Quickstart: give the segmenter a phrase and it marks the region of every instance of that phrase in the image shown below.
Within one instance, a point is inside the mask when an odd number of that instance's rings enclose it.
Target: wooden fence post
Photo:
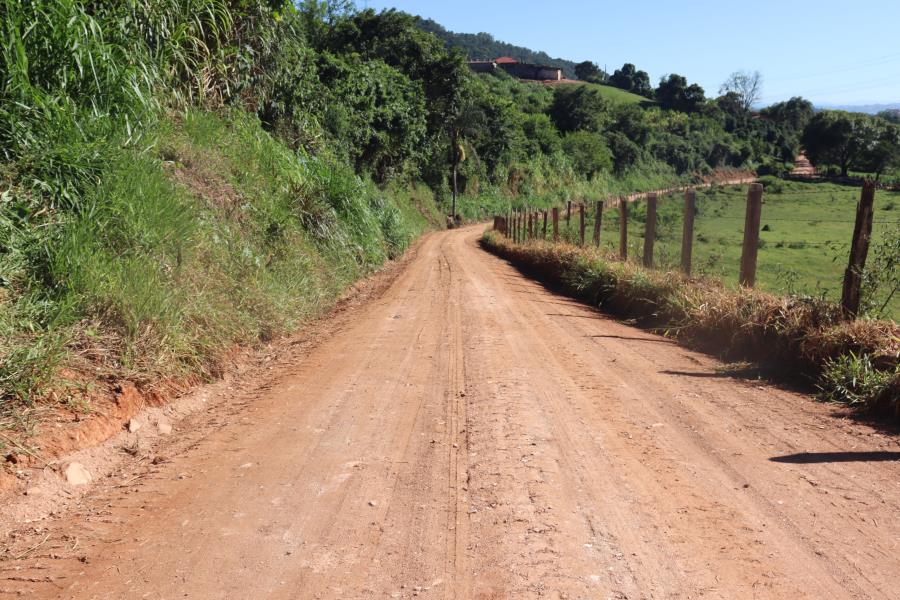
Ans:
[[[513,234],[513,241],[518,244],[519,238],[519,210],[515,209],[514,217]]]
[[[546,210],[542,211],[543,215],[543,220],[542,239],[546,240],[547,236],[548,222],[548,212],[549,211]]]
[[[559,208],[555,206],[552,210],[553,241],[558,243],[559,237]]]
[[[596,247],[600,247],[600,235],[601,231],[602,219],[603,201],[596,202],[594,227],[593,234],[593,242]]]
[[[691,275],[692,257],[692,250],[694,223],[696,208],[695,200],[696,194],[694,189],[686,189],[684,199],[683,234],[681,256],[681,264],[683,272],[687,275]]]
[[[653,258],[656,233],[656,223],[657,197],[656,193],[649,193],[647,196],[647,213],[645,227],[644,244],[643,261],[643,265],[648,268],[653,267]]]
[[[585,206],[582,202],[579,206],[579,216],[580,238],[580,245],[583,246],[585,245],[585,228],[586,224],[585,217]]]
[[[762,184],[751,184],[748,192],[740,273],[740,285],[747,287],[753,287],[755,283],[759,242],[763,188]]]
[[[845,272],[843,285],[841,306],[845,318],[854,319],[858,314],[860,302],[862,277],[870,244],[873,221],[875,190],[875,183],[871,181],[865,181],[862,189],[860,201],[857,206],[857,212],[848,266]]]
[[[534,232],[535,214],[531,211],[529,211],[528,216],[528,235],[529,239],[534,239]]]
[[[627,260],[627,200],[623,197],[619,197],[619,204],[620,232],[619,255],[621,260]]]
[[[566,223],[567,229],[569,228],[571,219],[571,208],[572,204],[571,200],[567,201],[566,219]]]

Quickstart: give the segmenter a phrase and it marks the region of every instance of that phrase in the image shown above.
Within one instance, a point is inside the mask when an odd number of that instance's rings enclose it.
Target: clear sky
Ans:
[[[618,2],[503,0],[357,0],[358,6],[376,9],[394,8],[433,19],[450,30],[467,33],[488,32],[497,39],[575,61],[591,60],[611,71],[630,61],[649,73],[654,86],[663,74],[675,72],[701,84],[709,95],[715,95],[723,80],[734,70],[759,70],[764,78],[763,103],[767,104],[801,94],[818,105],[888,103],[900,103],[900,0],[816,1],[763,0],[758,2],[650,0],[634,0]]]

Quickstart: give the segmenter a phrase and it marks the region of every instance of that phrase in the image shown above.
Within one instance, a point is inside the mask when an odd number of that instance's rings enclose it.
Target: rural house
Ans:
[[[523,80],[546,81],[561,81],[563,78],[562,68],[520,62],[513,58],[509,57],[501,57],[490,61],[469,61],[468,65],[474,72],[479,73],[492,72],[499,68],[504,70],[512,76]]]

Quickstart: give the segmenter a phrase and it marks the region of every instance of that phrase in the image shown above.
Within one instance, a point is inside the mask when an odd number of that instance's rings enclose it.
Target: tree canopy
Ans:
[[[632,93],[649,98],[653,98],[653,89],[650,83],[649,75],[645,71],[637,70],[634,64],[629,63],[625,63],[621,69],[617,69],[609,78],[609,84]]]
[[[702,87],[697,84],[689,84],[684,76],[671,74],[662,78],[655,92],[656,99],[662,108],[677,110],[684,112],[695,112],[705,103],[705,93]]]

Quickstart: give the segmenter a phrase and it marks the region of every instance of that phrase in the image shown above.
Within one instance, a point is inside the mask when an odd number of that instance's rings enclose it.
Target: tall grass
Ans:
[[[0,299],[5,309],[0,319],[0,394],[9,408],[45,394],[59,366],[78,372],[104,373],[147,383],[166,377],[218,373],[225,350],[236,344],[253,344],[286,333],[327,306],[350,284],[402,252],[426,223],[409,218],[415,210],[404,200],[405,208],[346,166],[324,157],[300,156],[262,130],[257,120],[237,110],[227,116],[192,109],[176,120],[162,119],[153,133],[157,143],[152,151],[126,150],[105,166],[102,179],[82,191],[79,210],[62,217],[32,239],[33,227],[9,227],[2,243],[20,262],[5,275],[15,282]]]
[[[276,0],[132,0],[90,4],[74,0],[0,0],[0,149],[0,413],[44,397],[62,366],[75,373],[126,377],[145,382],[192,373],[213,375],[228,346],[273,338],[320,311],[350,283],[401,252],[426,224],[404,192],[398,202],[324,152],[312,157],[293,150],[263,131],[254,114],[272,91],[272,64],[285,36],[302,45],[296,21],[278,15],[290,5]]]

